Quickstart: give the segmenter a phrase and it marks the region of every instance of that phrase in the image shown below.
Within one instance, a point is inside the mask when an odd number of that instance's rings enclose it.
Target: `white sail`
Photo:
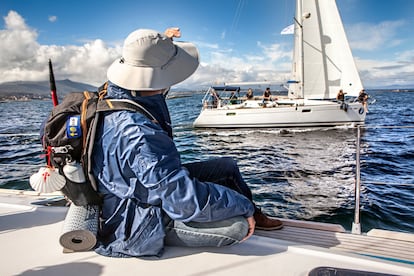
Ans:
[[[296,0],[295,29],[295,44],[292,71],[292,79],[289,86],[289,93],[291,96],[300,97],[311,99],[326,99],[335,98],[339,90],[342,89],[350,96],[357,96],[363,87],[349,45],[336,4],[335,0]]]

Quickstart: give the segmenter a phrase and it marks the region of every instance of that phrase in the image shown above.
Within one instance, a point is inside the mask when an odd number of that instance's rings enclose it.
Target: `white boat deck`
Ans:
[[[167,247],[162,258],[110,258],[101,256],[92,251],[71,253],[64,253],[59,242],[67,207],[49,207],[30,204],[46,198],[32,193],[0,190],[0,242],[1,246],[0,257],[2,261],[0,268],[0,275],[194,275],[302,275],[308,275],[311,270],[317,267],[325,266],[374,272],[384,274],[339,274],[344,275],[414,275],[413,248],[413,241],[399,241],[364,235],[358,236],[342,232],[326,231],[335,229],[341,231],[341,227],[323,224],[292,221],[286,221],[286,227],[282,230],[268,232],[259,231],[249,240],[236,246],[224,248],[189,248]],[[406,260],[406,262],[399,262],[375,258],[349,252],[358,252],[362,254],[375,255],[381,251],[391,252],[381,256]],[[321,226],[326,230],[312,229]]]
[[[334,225],[330,228],[322,224],[315,223],[313,227],[323,226],[319,229],[308,229],[314,223],[303,223],[296,221],[287,220],[283,229],[279,231],[256,231],[256,235],[268,237],[275,239],[279,239],[299,244],[304,244],[342,251],[356,253],[369,256],[376,256],[379,258],[394,260],[393,259],[408,263],[414,264],[414,235],[406,233],[399,233],[383,230],[374,229],[366,234],[358,235],[343,231]]]

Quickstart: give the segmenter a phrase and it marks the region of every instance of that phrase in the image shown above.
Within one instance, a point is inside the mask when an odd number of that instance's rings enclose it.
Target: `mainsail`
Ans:
[[[335,0],[296,0],[295,28],[294,32],[295,36],[291,80],[289,86],[289,95],[300,98],[317,99],[334,99],[341,88],[350,96],[357,96],[363,87],[349,45],[336,4]]]

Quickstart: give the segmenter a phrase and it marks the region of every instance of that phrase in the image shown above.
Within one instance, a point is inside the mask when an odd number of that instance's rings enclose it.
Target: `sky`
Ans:
[[[67,79],[98,86],[106,81],[106,71],[109,65],[121,55],[123,41],[131,31],[141,28],[153,29],[162,32],[169,27],[175,26],[181,29],[182,36],[179,40],[192,42],[197,45],[200,55],[200,65],[195,73],[175,88],[204,89],[211,85],[227,82],[258,81],[286,82],[289,78],[291,67],[293,36],[279,34],[285,27],[293,23],[295,0],[99,0],[0,0],[0,82],[17,81],[35,81],[48,80],[48,59],[52,60],[56,80]],[[362,82],[366,88],[414,87],[414,0],[336,0]]]

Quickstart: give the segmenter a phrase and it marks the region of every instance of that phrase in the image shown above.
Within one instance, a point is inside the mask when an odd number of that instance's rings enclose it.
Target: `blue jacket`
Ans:
[[[94,174],[98,181],[99,191],[104,196],[98,240],[97,253],[104,255],[118,257],[161,255],[163,250],[165,234],[163,220],[166,216],[174,220],[203,222],[216,221],[240,215],[248,217],[253,215],[254,208],[250,200],[238,193],[232,190],[214,183],[202,182],[189,177],[188,171],[181,165],[180,156],[173,141],[168,110],[163,95],[158,95],[146,97],[132,96],[130,92],[110,83],[108,87],[108,98],[125,98],[134,100],[141,104],[155,116],[160,123],[154,123],[143,114],[126,111],[120,111],[106,114],[100,123],[94,148],[93,161]]]

